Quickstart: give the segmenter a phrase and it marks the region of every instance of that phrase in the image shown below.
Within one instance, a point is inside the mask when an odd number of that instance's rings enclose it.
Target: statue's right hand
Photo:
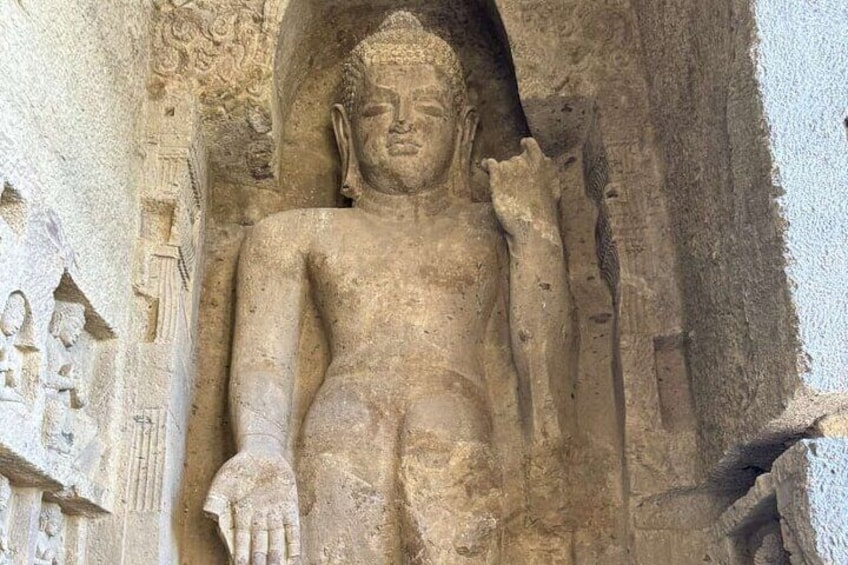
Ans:
[[[219,532],[227,545],[233,564],[238,565],[295,565],[300,563],[300,534],[297,489],[293,470],[286,458],[280,454],[241,451],[223,465],[214,478],[204,505],[204,511],[218,522]]]

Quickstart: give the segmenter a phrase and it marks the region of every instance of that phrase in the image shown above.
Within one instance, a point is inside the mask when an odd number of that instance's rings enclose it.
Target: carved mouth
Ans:
[[[387,143],[387,148],[390,155],[414,155],[420,150],[420,144],[410,139],[394,137],[389,139]]]

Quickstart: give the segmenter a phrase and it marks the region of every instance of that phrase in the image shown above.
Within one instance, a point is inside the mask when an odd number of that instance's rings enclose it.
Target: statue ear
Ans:
[[[352,143],[350,123],[344,106],[336,103],[331,110],[331,119],[341,160],[341,192],[344,196],[355,199],[360,195],[360,185],[358,179],[358,169]]]
[[[461,153],[460,158],[464,170],[468,170],[471,165],[471,160],[474,143],[479,122],[479,118],[476,109],[472,106],[466,106],[462,111],[460,123],[461,128],[460,141]]]
[[[457,151],[458,164],[460,173],[459,185],[455,187],[456,194],[462,194],[467,197],[471,197],[473,192],[472,183],[472,176],[473,172],[471,162],[475,138],[479,122],[477,111],[473,106],[467,106],[461,111],[459,122],[459,135]]]

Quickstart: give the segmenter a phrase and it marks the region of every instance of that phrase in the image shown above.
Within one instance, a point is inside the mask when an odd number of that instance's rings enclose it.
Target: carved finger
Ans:
[[[216,521],[221,538],[225,541],[229,555],[232,555],[234,549],[233,544],[233,522],[232,511],[228,499],[221,495],[214,493],[210,493],[205,500],[203,510],[211,518]]]
[[[268,523],[264,512],[256,512],[253,517],[251,528],[251,565],[267,565],[268,537]]]
[[[225,496],[213,493],[210,493],[205,500],[203,510],[215,519],[220,520],[225,516],[229,515],[230,511],[228,499]]]
[[[235,565],[249,565],[250,561],[251,537],[250,530],[236,528],[235,533],[234,548],[234,561]]]
[[[224,513],[219,514],[217,518],[218,528],[221,536],[224,540],[227,546],[227,551],[231,556],[234,552],[234,536],[235,532],[233,516],[232,512],[228,505],[227,509]]]
[[[285,552],[285,533],[283,527],[279,527],[269,529],[268,534],[268,546],[267,565],[282,565]]]
[[[249,565],[250,561],[251,542],[252,508],[248,506],[240,504],[236,504],[234,508],[235,533],[234,546],[234,552],[233,556],[235,565]]]
[[[494,186],[502,179],[503,175],[503,170],[500,163],[493,159],[486,159],[484,162],[484,167],[489,175],[490,186]]]
[[[286,559],[287,565],[293,565],[300,562],[301,547],[300,545],[301,535],[299,518],[300,518],[299,512],[298,495],[296,484],[292,476],[292,481],[289,487],[285,503],[280,510],[284,528]]]
[[[261,529],[252,531],[251,565],[267,565],[267,560],[269,540],[269,530]]]
[[[300,543],[300,531],[299,524],[286,524],[285,529],[285,538],[287,559],[289,564],[299,561],[301,552]]]
[[[544,155],[536,140],[531,137],[521,139],[521,146],[528,156],[533,164],[540,164],[543,160],[545,156]]]
[[[276,505],[268,514],[267,524],[268,530],[268,565],[283,565],[285,557],[285,540],[284,521],[283,517],[284,513],[282,507]]]

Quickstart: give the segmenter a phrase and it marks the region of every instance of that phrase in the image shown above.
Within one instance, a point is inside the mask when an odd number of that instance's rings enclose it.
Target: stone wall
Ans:
[[[143,161],[150,8],[144,3],[69,3],[14,1],[0,4],[0,73],[4,78],[0,93],[0,289],[4,311],[3,349],[4,387],[0,409],[0,458],[2,554],[13,563],[27,564],[52,556],[62,563],[95,563],[94,545],[109,514],[121,507],[123,486],[120,478],[125,456],[122,434],[125,418],[124,403],[130,394],[126,353],[133,321],[132,274],[138,227],[139,180]],[[11,323],[18,299],[22,305],[22,323]]]
[[[798,336],[785,273],[783,226],[776,200],[779,193],[771,178],[771,164],[750,51],[754,36],[753,16],[745,2],[696,3],[636,1],[645,52],[645,62],[651,88],[652,111],[664,155],[666,190],[674,220],[673,228],[680,260],[681,287],[686,299],[689,362],[694,395],[700,420],[704,464],[711,469],[734,447],[746,442],[767,442],[762,430],[781,413],[784,396],[797,387]]]
[[[120,328],[127,328],[131,295],[129,286],[138,196],[137,180],[140,172],[146,91],[150,9],[143,3],[117,1],[104,10],[100,3],[10,2],[2,5],[3,50],[0,56],[0,71],[5,78],[0,94],[0,136],[2,153],[0,176],[28,198],[37,198],[56,211],[76,255],[81,287],[109,320]]]
[[[729,2],[713,3],[637,1],[654,116],[664,153],[666,190],[672,211],[686,311],[692,381],[699,416],[705,471],[768,464],[786,437],[800,433],[816,419],[844,404],[844,371],[830,354],[821,353],[822,341],[839,333],[819,329],[841,324],[841,300],[816,300],[811,297],[827,295],[841,263],[838,253],[825,265],[818,254],[829,246],[811,243],[843,232],[834,220],[819,222],[820,210],[839,209],[823,203],[839,190],[845,155],[840,113],[844,111],[844,99],[835,94],[839,87],[824,87],[831,78],[841,84],[828,70],[824,84],[812,75],[837,61],[838,41],[820,43],[815,51],[801,48],[801,29],[808,29],[806,36],[836,37],[840,34],[814,31],[816,23],[845,21],[844,9],[807,8],[787,15],[772,2]],[[798,98],[815,102],[817,115],[801,118],[795,105]],[[825,303],[829,312],[812,313]],[[801,84],[807,89],[802,97],[797,90]],[[814,93],[821,88],[826,100]],[[822,166],[811,164],[821,158]]]
[[[622,559],[627,546],[642,560],[679,560],[694,553],[704,554],[710,542],[704,528],[797,434],[836,404],[811,401],[798,374],[798,332],[785,267],[782,228],[750,47],[755,41],[755,25],[747,3],[634,2],[483,2],[504,45],[508,45],[527,126],[549,154],[568,160],[585,140],[587,122],[597,127],[609,168],[608,184],[598,187],[594,207],[579,190],[568,194],[572,290],[577,302],[581,349],[574,382],[572,481],[579,485],[569,491],[571,518],[577,523],[591,523],[594,530],[574,531],[576,560]],[[346,24],[346,12],[305,2],[223,2],[218,5],[164,7],[156,14],[154,81],[165,91],[181,83],[203,94],[213,176],[207,237],[215,269],[207,272],[201,314],[202,375],[189,436],[217,449],[189,451],[185,532],[189,553],[207,560],[220,553],[210,525],[200,526],[202,490],[226,455],[227,420],[223,398],[231,318],[230,297],[236,251],[246,228],[273,211],[293,207],[339,205],[332,142],[320,117],[331,87],[321,73],[333,68],[337,45],[350,45],[361,32]],[[591,233],[598,211],[615,259],[614,273],[608,272]],[[351,4],[367,29],[385,3]],[[309,41],[312,27],[333,31],[331,43]],[[784,411],[787,398],[797,401]]]

